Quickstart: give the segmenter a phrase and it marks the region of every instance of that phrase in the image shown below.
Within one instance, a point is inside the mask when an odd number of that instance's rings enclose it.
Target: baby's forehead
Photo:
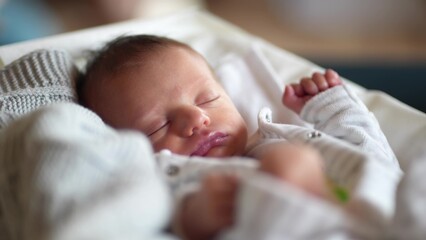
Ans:
[[[217,82],[211,67],[206,61],[202,55],[190,48],[178,46],[163,47],[153,51],[147,52],[143,52],[126,59],[119,66],[115,66],[115,69],[111,75],[105,74],[104,75],[106,81],[105,84],[112,88],[119,87],[116,85],[144,85],[144,87],[154,88],[162,90],[166,92],[168,85],[178,82],[187,82],[186,79],[191,79],[190,85],[196,82],[202,81],[207,84],[211,81]]]
[[[201,60],[210,67],[201,54],[189,47],[172,44],[167,44],[169,45],[149,49],[146,51],[139,51],[133,54],[129,55],[124,54],[120,56],[115,59],[116,64],[115,65],[116,69],[119,70],[124,67],[131,67],[135,66],[142,67],[151,67],[158,68],[165,67],[160,64],[167,58],[168,59],[184,60],[181,58],[183,54],[176,54],[177,52],[182,53],[188,54],[189,56],[197,58]]]

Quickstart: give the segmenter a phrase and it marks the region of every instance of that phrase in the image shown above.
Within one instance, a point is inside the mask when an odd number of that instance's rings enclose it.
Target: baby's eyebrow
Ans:
[[[137,118],[139,122],[142,118],[147,118],[152,117],[153,114],[157,112],[161,112],[161,107],[158,103],[150,104],[146,104],[144,100],[142,98],[140,101],[141,103],[133,109],[135,121]]]
[[[134,110],[133,121],[132,125],[135,126],[139,127],[137,128],[148,126],[148,127],[157,121],[158,121],[159,118],[155,116],[155,108],[147,109],[146,106],[142,106]]]
[[[135,119],[134,125],[133,125],[135,129],[140,131],[148,135],[149,134],[157,128],[157,123],[161,122],[163,120],[152,118],[141,117],[136,120]]]
[[[221,94],[214,90],[213,90],[208,86],[207,85],[207,90],[205,90],[201,92],[196,96],[196,100],[201,99],[209,98],[213,98]]]

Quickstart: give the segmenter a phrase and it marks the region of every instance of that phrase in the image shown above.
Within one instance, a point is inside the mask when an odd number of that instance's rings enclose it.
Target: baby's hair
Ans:
[[[101,84],[100,82],[103,77],[107,75],[114,75],[123,67],[137,64],[141,64],[152,54],[158,53],[160,50],[171,47],[181,47],[195,52],[191,47],[183,43],[166,37],[144,34],[135,35],[121,36],[109,42],[103,47],[99,51],[95,52],[91,60],[87,64],[85,72],[78,82],[77,89],[79,100],[82,105],[85,105],[84,97],[86,88],[89,82],[93,84],[96,82]]]

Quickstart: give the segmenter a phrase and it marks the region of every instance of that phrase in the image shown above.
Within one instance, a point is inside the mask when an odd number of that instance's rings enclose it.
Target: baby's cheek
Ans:
[[[235,154],[238,155],[242,155],[244,152],[247,144],[248,134],[248,130],[246,125],[245,122],[243,122],[238,125],[239,127],[237,131],[237,133],[236,138],[234,142]]]
[[[165,149],[169,150],[174,153],[175,153],[173,148],[172,148],[170,144],[168,144],[160,139],[155,139],[150,137],[150,140],[154,150],[154,152],[158,152]]]
[[[183,155],[188,156],[190,153],[190,149],[185,144],[186,142],[173,137],[163,137],[158,140],[151,143],[153,147],[155,152],[158,152],[162,150],[168,150],[175,154]]]
[[[154,134],[150,135],[148,138],[153,146],[155,151],[165,149],[167,149],[172,150],[168,148],[173,145],[172,144],[169,140],[169,138],[165,129],[162,129],[160,130]]]
[[[154,152],[160,152],[162,150],[167,150],[165,149],[169,150],[171,149],[164,148],[154,144],[153,145]]]
[[[225,146],[221,146],[215,147],[209,150],[209,151],[207,154],[208,157],[226,157],[233,156],[235,152],[235,151],[232,146],[226,145]]]

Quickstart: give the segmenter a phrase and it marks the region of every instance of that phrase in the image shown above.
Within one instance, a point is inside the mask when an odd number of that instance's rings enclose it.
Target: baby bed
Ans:
[[[285,84],[298,81],[302,77],[322,68],[285,50],[278,48],[256,36],[251,35],[232,25],[210,14],[196,10],[189,10],[170,16],[154,19],[140,19],[44,38],[0,47],[0,58],[3,65],[9,64],[23,55],[40,48],[57,49],[65,50],[70,53],[78,67],[83,67],[85,63],[86,50],[95,49],[110,39],[125,34],[145,33],[162,35],[180,40],[187,43],[204,55],[217,74],[219,80],[224,86],[248,123],[251,133],[257,128],[257,114],[260,108],[267,106],[271,108],[274,113],[274,121],[298,124],[302,124],[300,120],[296,115],[282,107],[280,99]],[[378,120],[404,171],[412,160],[426,157],[424,146],[426,142],[426,118],[425,114],[402,103],[394,98],[382,92],[369,90],[355,84],[349,80],[345,80],[355,91]]]

